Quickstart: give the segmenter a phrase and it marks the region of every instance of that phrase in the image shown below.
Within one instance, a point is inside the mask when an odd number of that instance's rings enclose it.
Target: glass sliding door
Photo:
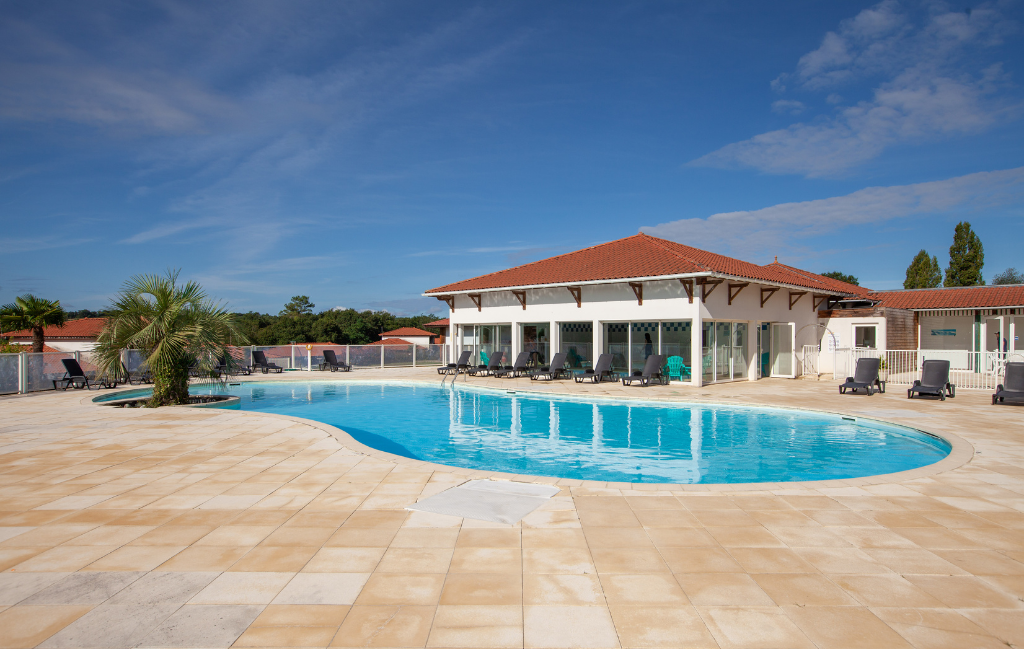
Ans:
[[[692,324],[689,320],[681,322],[663,322],[661,328],[661,354],[665,356],[670,368],[670,379],[675,380],[690,380],[692,365],[691,359],[692,355],[691,337],[692,333]],[[674,369],[675,364],[680,366],[678,372]]]
[[[711,383],[714,381],[715,371],[714,363],[715,337],[716,330],[713,322],[703,320],[702,325],[702,383]]]
[[[566,366],[572,369],[580,369],[591,367],[594,360],[593,347],[593,322],[565,322],[560,324],[560,351],[566,354]]]
[[[512,329],[511,325],[498,325],[497,351],[503,352],[503,365],[511,365],[515,360],[511,358],[512,354]]]
[[[715,322],[715,367],[714,376],[716,381],[727,381],[732,379],[732,323],[726,322]]]
[[[612,355],[612,370],[619,372],[623,372],[627,371],[629,364],[629,323],[604,323],[604,353],[608,353]]]
[[[742,380],[747,378],[748,366],[748,355],[747,351],[748,339],[748,327],[747,323],[734,323],[732,335],[732,363],[733,361],[732,376],[732,380]]]
[[[530,323],[521,325],[522,329],[522,346],[521,351],[525,352],[529,354],[531,364],[538,365],[546,363],[549,357],[549,345],[550,323]]]
[[[790,323],[771,323],[771,343],[772,365],[771,376],[782,377],[790,378],[794,377],[793,338],[794,325]]]
[[[659,352],[659,322],[633,322],[630,327],[630,359],[630,371],[643,370],[645,364],[648,357]]]
[[[495,325],[478,325],[477,330],[479,345],[479,357],[478,364],[485,365],[490,362],[490,357],[495,349],[496,337]]]

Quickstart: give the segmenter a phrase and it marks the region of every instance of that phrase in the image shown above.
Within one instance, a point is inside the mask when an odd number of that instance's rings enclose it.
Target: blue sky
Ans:
[[[813,271],[843,270],[873,288],[899,288],[913,254],[924,247],[945,266],[955,222],[969,219],[985,244],[987,278],[1011,265],[1024,270],[1024,15],[1021,2],[989,2],[969,8],[938,2],[590,2],[584,3],[250,2],[3,2],[0,16],[0,303],[29,291],[74,308],[102,308],[129,275],[178,267],[236,310],[278,311],[291,295],[307,294],[318,307],[385,308],[396,313],[443,312],[442,304],[419,294],[435,286],[643,231],[756,262],[778,260]]]

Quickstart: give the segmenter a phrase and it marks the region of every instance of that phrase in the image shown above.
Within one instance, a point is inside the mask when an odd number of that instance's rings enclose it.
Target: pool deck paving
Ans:
[[[1024,406],[991,406],[989,393],[963,390],[947,401],[907,400],[905,390],[892,385],[887,394],[839,396],[835,381],[769,379],[696,388],[470,378],[468,384],[526,391],[818,409],[916,426],[951,438],[954,452],[937,465],[889,476],[811,483],[704,485],[627,484],[514,476],[429,464],[368,449],[330,426],[278,415],[194,408],[114,409],[89,402],[104,391],[47,393],[0,398],[0,647],[572,647],[873,648],[1024,647]],[[490,477],[558,485],[562,491],[514,526],[405,510],[410,504],[471,479]],[[440,383],[433,367],[247,377],[240,380],[410,380]]]

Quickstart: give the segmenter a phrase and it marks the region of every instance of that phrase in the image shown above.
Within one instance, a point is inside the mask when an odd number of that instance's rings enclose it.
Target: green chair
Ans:
[[[666,362],[667,372],[666,372],[670,380],[681,380],[685,377],[690,378],[690,370],[685,364],[684,360],[679,356],[669,356]]]

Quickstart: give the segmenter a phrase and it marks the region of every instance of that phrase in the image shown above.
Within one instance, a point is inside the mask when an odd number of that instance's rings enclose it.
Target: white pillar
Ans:
[[[522,349],[521,338],[522,340],[522,333],[519,328],[520,323],[512,320],[511,325],[512,338],[511,343],[511,357],[513,358],[507,360],[507,364],[514,364],[515,360]]]
[[[747,353],[748,365],[747,369],[748,381],[757,381],[757,364],[759,360],[757,352],[757,337],[759,333],[756,321],[747,321],[748,332],[747,341]],[[820,357],[819,364],[818,370],[820,373]]]
[[[290,345],[290,362],[289,369],[295,369],[295,345]]]
[[[593,347],[592,352],[592,367],[597,365],[596,364],[597,359],[603,351],[604,341],[604,335],[600,320],[594,320],[592,324],[593,335],[592,336]]]
[[[385,345],[380,345],[380,357],[381,368],[382,370],[385,366],[385,355],[384,351]]]
[[[28,392],[28,360],[27,353],[23,352],[18,352],[18,394],[24,394]]]
[[[700,307],[700,300],[695,294],[695,303],[697,306],[693,313],[691,344],[691,383],[693,387],[702,387],[702,382],[703,361],[702,354],[702,317]],[[695,288],[695,291],[700,290]]]
[[[557,322],[549,322],[549,350],[548,357],[545,361],[545,364],[550,364],[554,354],[558,352],[560,345],[559,336],[560,332],[557,331]]]

